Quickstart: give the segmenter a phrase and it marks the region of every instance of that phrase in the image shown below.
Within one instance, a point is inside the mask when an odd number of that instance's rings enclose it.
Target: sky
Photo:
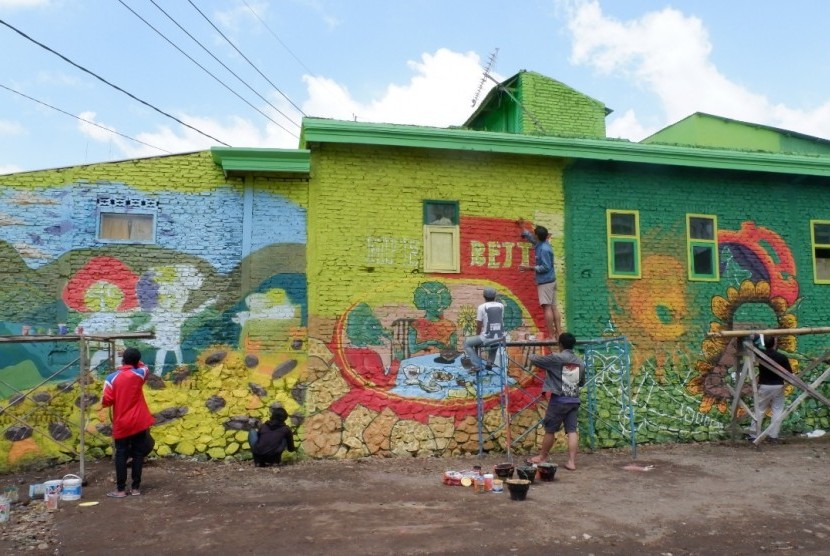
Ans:
[[[751,0],[519,0],[515,2],[475,0],[0,0],[0,174],[203,150],[213,146],[297,148],[303,116],[444,127],[463,124],[492,85],[484,71],[501,81],[523,70],[539,72],[595,98],[614,111],[606,119],[607,136],[637,141],[698,111],[830,138],[830,3],[820,0],[763,1]]]

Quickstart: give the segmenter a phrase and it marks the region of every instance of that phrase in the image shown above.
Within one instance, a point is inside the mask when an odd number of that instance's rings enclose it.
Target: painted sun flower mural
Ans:
[[[694,395],[701,395],[700,411],[707,414],[714,406],[723,413],[727,412],[732,396],[725,379],[733,363],[735,339],[713,335],[724,330],[733,330],[735,323],[735,318],[740,308],[748,304],[760,304],[768,306],[774,313],[778,328],[794,328],[798,325],[796,316],[790,312],[792,306],[784,297],[772,295],[769,282],[761,281],[755,283],[745,279],[738,288],[728,287],[725,296],[716,296],[712,298],[711,305],[712,313],[716,320],[710,321],[709,334],[702,342],[703,359],[698,361],[695,366],[698,375],[687,384],[687,390]],[[796,335],[783,335],[778,338],[778,347],[784,352],[795,352],[797,345]]]

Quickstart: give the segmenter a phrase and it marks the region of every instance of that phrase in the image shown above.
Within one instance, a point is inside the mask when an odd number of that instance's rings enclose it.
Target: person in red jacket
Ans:
[[[111,497],[122,498],[128,495],[140,495],[141,477],[144,457],[147,452],[149,429],[155,420],[149,409],[143,394],[143,386],[150,373],[149,369],[141,360],[141,353],[136,348],[127,348],[122,355],[122,366],[106,377],[103,390],[102,408],[112,407],[112,435],[115,442],[115,463],[117,490],[106,494]],[[126,490],[128,456],[132,458],[131,473],[131,490]]]

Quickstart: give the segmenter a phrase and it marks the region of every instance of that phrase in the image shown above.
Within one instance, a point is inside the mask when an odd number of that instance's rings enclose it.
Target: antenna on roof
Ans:
[[[477,102],[481,92],[484,84],[488,78],[492,79],[490,73],[495,63],[499,48],[495,48],[495,50],[490,54],[488,62],[481,79],[475,95],[473,99],[471,106],[475,106]]]

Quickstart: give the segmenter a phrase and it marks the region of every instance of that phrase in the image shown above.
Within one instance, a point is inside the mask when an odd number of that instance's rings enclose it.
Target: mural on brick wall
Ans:
[[[3,257],[0,333],[19,334],[26,328],[34,334],[58,334],[58,324],[90,334],[153,331],[154,339],[117,341],[117,348],[136,346],[154,372],[145,394],[155,417],[156,453],[225,458],[247,450],[247,431],[267,415],[270,404],[279,403],[287,409],[295,427],[301,425],[304,390],[298,378],[305,372],[307,339],[307,290],[305,278],[305,209],[276,193],[258,192],[251,254],[241,257],[241,194],[226,186],[212,189],[209,194],[145,191],[123,184],[90,185],[75,182],[58,188],[0,189],[0,207],[25,207],[2,219],[0,230],[0,253]],[[4,434],[0,441],[0,468],[33,459],[67,457],[77,446],[80,397],[76,343],[45,342],[4,345],[0,371],[0,398],[6,399],[0,421]],[[156,241],[153,245],[109,244],[96,241],[96,200],[101,198],[152,199],[156,212]],[[91,414],[85,437],[93,457],[110,451],[109,415],[103,411]],[[108,366],[108,346],[89,343],[94,383],[86,388],[87,400],[95,410]],[[269,224],[275,217],[293,223],[276,229]],[[51,377],[28,398],[19,394]],[[243,283],[244,268],[255,280],[247,290]],[[63,364],[68,365],[60,374],[51,376]]]
[[[421,455],[474,453],[478,451],[477,403],[480,395],[485,419],[490,425],[502,422],[500,397],[505,390],[513,408],[532,405],[542,386],[518,364],[523,360],[522,348],[498,348],[492,371],[480,374],[480,392],[476,392],[476,375],[471,373],[462,348],[465,337],[475,333],[476,307],[483,302],[482,291],[487,285],[495,288],[505,306],[504,324],[506,332],[513,337],[538,334],[545,327],[532,274],[518,272],[518,265],[531,263],[532,245],[520,239],[515,222],[498,218],[461,218],[461,272],[457,274],[432,274],[399,281],[391,293],[388,285],[363,294],[338,315],[330,337],[319,338],[310,354],[306,453],[317,456],[360,457],[371,455]],[[514,425],[517,431],[524,431],[541,417],[534,404]],[[502,438],[490,442],[484,449],[504,448]],[[526,447],[536,446],[536,435],[528,435]],[[377,241],[369,245],[375,255]]]
[[[777,232],[751,222],[743,222],[738,230],[719,230],[720,281],[707,286],[666,276],[686,276],[685,257],[669,254],[643,254],[642,280],[609,282],[611,322],[620,331],[635,342],[631,396],[637,407],[635,430],[639,441],[705,440],[723,437],[728,422],[731,397],[728,385],[735,365],[737,348],[734,340],[699,334],[737,328],[794,328],[798,326],[797,310],[801,302],[798,278],[792,250]],[[618,405],[622,390],[601,391],[600,406],[605,405],[611,416],[626,431],[630,425],[628,413]],[[826,408],[817,408],[809,423],[798,423],[806,417],[797,412],[789,417],[784,426],[793,429],[830,424]],[[799,359],[798,336],[779,336],[779,349],[789,354],[793,369],[799,373]],[[702,296],[692,291],[702,288],[708,293]],[[785,392],[792,395],[793,388],[789,385]]]

